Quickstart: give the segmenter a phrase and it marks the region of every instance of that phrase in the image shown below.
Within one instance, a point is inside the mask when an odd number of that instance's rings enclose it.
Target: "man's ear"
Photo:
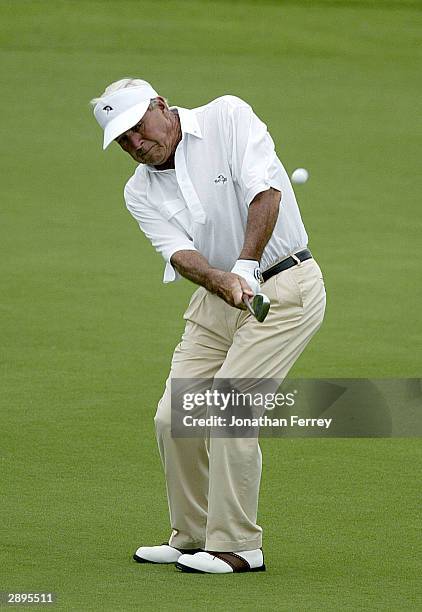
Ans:
[[[159,103],[159,108],[162,110],[168,109],[167,103],[166,102],[164,98],[160,96],[157,96],[156,99]]]

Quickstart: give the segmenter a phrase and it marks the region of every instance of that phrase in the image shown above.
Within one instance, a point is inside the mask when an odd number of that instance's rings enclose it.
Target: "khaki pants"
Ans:
[[[201,287],[194,293],[185,314],[186,326],[181,341],[175,350],[164,394],[159,403],[155,419],[157,439],[165,474],[172,532],[169,543],[176,548],[200,548],[224,552],[256,549],[262,546],[262,529],[257,524],[258,498],[262,464],[260,447],[257,438],[172,438],[171,433],[171,399],[170,386],[172,378],[267,378],[284,379],[292,366],[322,323],[325,307],[325,291],[321,272],[315,260],[310,259],[272,277],[262,285],[262,290],[271,300],[270,311],[264,323],[258,323],[249,313],[229,306],[221,299]]]

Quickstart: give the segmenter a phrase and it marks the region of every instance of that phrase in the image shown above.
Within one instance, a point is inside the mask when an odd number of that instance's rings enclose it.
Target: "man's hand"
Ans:
[[[243,278],[247,283],[252,290],[254,294],[260,292],[260,281],[262,277],[258,261],[249,259],[238,259],[231,271],[231,273],[235,274]]]
[[[209,282],[207,289],[221,298],[230,305],[245,311],[246,307],[243,301],[243,296],[246,295],[252,299],[254,292],[243,277],[231,272],[226,272],[215,269],[211,269],[208,274]]]

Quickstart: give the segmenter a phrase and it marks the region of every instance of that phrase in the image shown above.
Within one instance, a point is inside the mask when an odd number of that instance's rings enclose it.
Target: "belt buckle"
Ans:
[[[296,254],[292,254],[291,257],[295,260],[296,264],[296,265],[301,266],[302,262],[297,256]]]

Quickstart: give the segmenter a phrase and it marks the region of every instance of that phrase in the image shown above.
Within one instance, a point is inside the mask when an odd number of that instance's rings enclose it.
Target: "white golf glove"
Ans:
[[[262,277],[258,261],[253,260],[239,259],[235,264],[231,271],[231,273],[237,274],[245,279],[251,289],[256,295],[260,290],[260,281]]]

